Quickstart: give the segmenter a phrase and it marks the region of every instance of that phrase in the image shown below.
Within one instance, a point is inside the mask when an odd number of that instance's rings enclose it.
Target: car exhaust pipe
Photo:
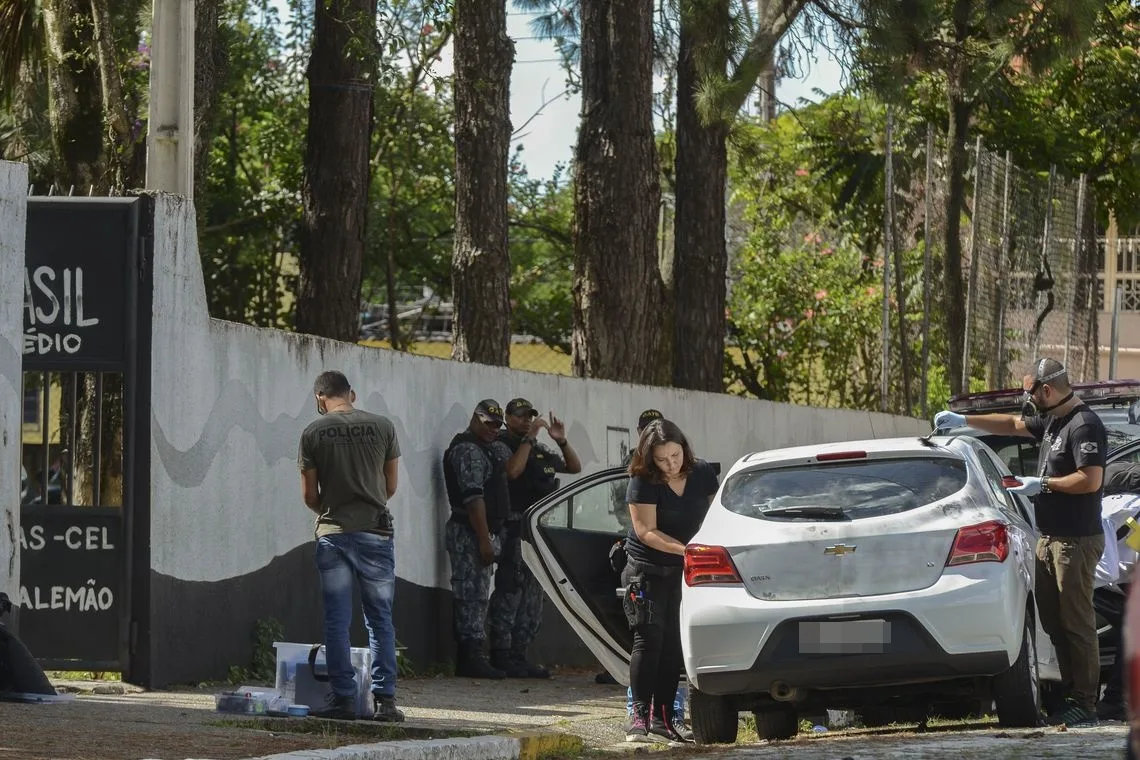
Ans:
[[[804,690],[798,687],[793,687],[782,681],[776,681],[771,685],[769,693],[775,701],[786,702],[799,701],[804,698]]]

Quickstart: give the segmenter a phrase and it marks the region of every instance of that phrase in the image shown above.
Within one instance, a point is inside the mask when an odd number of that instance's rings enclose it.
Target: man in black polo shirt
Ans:
[[[1097,724],[1096,704],[1099,687],[1099,651],[1093,602],[1094,571],[1105,547],[1101,521],[1101,501],[1107,443],[1106,429],[1098,416],[1073,394],[1064,365],[1047,357],[1036,362],[1024,379],[1026,413],[1020,418],[1010,415],[964,415],[943,411],[935,417],[935,428],[968,425],[994,434],[1031,436],[1041,442],[1037,476],[1020,478],[1022,485],[1009,490],[1034,498],[1039,539],[1036,548],[1035,595],[1042,626],[1054,644],[1063,683],[1069,693],[1062,707],[1049,716],[1048,723],[1085,727]]]

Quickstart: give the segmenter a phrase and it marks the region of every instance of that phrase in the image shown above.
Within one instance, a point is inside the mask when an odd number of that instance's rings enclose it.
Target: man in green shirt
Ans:
[[[325,706],[312,712],[317,717],[345,719],[357,718],[357,686],[354,679],[349,636],[354,582],[359,586],[363,613],[373,659],[371,672],[374,720],[399,723],[405,717],[395,704],[396,666],[395,633],[391,614],[395,588],[393,521],[386,504],[396,491],[400,449],[391,420],[353,407],[356,396],[343,372],[327,371],[318,376],[313,387],[319,417],[302,432],[298,460],[302,478],[302,494],[305,504],[316,513],[316,564],[320,573],[323,600],[326,658],[331,689]]]

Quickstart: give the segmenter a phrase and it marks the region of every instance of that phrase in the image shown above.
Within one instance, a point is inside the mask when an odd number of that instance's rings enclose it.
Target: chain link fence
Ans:
[[[1048,355],[1064,362],[1074,382],[1098,379],[1097,314],[1100,301],[1097,272],[1099,253],[1091,223],[1092,202],[1084,178],[1070,181],[1053,171],[1043,176],[1023,170],[1007,157],[985,150],[979,143],[975,163],[972,211],[964,258],[967,287],[964,387],[970,387],[970,379],[984,379],[986,389],[1018,385],[1022,371],[1037,357]]]
[[[407,292],[397,305],[397,315],[400,331],[401,345],[408,353],[447,359],[451,359],[453,305],[450,301],[442,300],[425,287],[422,294]],[[550,374],[572,375],[571,355],[560,347],[548,345],[538,337],[526,335],[512,335],[510,351],[510,368]],[[363,309],[360,344],[381,348],[391,348],[388,332],[388,310],[386,304],[371,304]]]

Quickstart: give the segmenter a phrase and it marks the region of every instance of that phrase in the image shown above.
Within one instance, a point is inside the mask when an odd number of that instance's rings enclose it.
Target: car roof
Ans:
[[[930,444],[925,443],[917,436],[859,440],[797,446],[765,450],[751,453],[740,458],[733,466],[730,473],[760,464],[814,459],[822,454],[834,454],[857,451],[869,454],[925,454],[946,456],[946,452],[955,449],[955,436],[939,436],[930,439]],[[955,456],[961,456],[961,452],[955,452]]]

